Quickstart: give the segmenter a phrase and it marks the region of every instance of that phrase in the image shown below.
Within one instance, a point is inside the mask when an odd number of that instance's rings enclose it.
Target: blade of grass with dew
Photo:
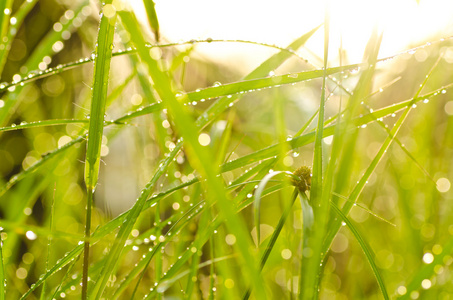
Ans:
[[[47,252],[45,266],[45,273],[48,271],[49,267],[49,262],[51,254],[52,244],[52,239],[54,227],[53,225],[55,216],[55,192],[56,186],[54,186],[54,193],[51,204],[49,220],[49,230],[51,234],[47,237]],[[44,281],[42,286],[40,298],[41,300],[45,299],[46,295],[47,286],[46,281]]]
[[[93,197],[97,184],[100,164],[101,146],[104,124],[105,107],[107,99],[107,94],[109,77],[110,65],[112,54],[114,33],[117,16],[116,13],[109,17],[102,12],[101,16],[95,52],[94,70],[93,89],[90,112],[90,117],[86,155],[85,164],[85,173],[84,177],[87,193],[87,198],[85,228],[84,254],[83,265],[82,290],[82,299],[87,299],[88,293],[88,277],[90,244],[89,240],[91,235],[91,215],[93,203]],[[107,1],[103,8],[107,5],[111,5],[111,1]]]
[[[333,192],[332,194],[339,198],[343,199],[342,200],[350,202],[357,207],[365,211],[369,214],[378,219],[394,227],[396,227],[396,225],[388,220],[378,215],[371,210],[364,206],[358,203],[354,203],[346,197],[340,194]]]
[[[70,124],[87,124],[88,120],[66,119],[55,119],[51,120],[46,120],[27,123],[24,122],[18,125],[14,124],[9,125],[11,126],[4,127],[0,127],[0,132],[12,131],[17,130],[32,128],[51,126],[65,125]]]
[[[219,100],[204,113],[197,121],[197,125],[204,128],[208,123],[229,107],[232,102],[238,99],[241,94],[262,88],[268,88],[288,84],[301,82],[317,78],[321,78],[324,74],[324,70],[314,70],[312,71],[305,71],[286,75],[274,76],[271,78],[262,78],[254,79],[205,88],[198,91],[186,93],[177,97],[181,101],[188,102],[199,101],[205,99],[227,96],[233,96],[222,98],[228,100]],[[138,111],[131,112],[115,121],[122,122],[129,119],[163,110],[163,103],[155,103],[145,107],[141,107]],[[356,69],[358,65],[350,65],[350,66],[330,68],[326,71],[329,74],[336,74],[348,70]]]
[[[224,187],[217,176],[217,172],[212,164],[213,161],[212,154],[198,142],[197,128],[174,95],[172,90],[170,81],[167,75],[161,71],[156,61],[152,59],[149,52],[146,47],[145,42],[138,27],[134,16],[128,12],[120,12],[121,19],[125,27],[133,37],[133,41],[143,62],[147,64],[151,76],[154,82],[156,91],[159,95],[171,114],[178,130],[184,139],[186,147],[185,149],[189,158],[192,162],[197,170],[206,178],[208,186],[208,200],[211,196],[216,199],[223,217],[229,230],[236,236],[238,249],[241,253],[246,267],[245,272],[252,278],[255,288],[261,288],[262,284],[257,273],[253,258],[249,252],[248,247],[250,243],[244,222],[239,216],[235,214],[230,202],[223,191]],[[257,293],[261,298],[265,298],[264,290]]]
[[[202,234],[202,229],[206,227],[210,221],[211,217],[211,213],[210,209],[204,209],[200,221],[195,239],[197,239],[200,234]],[[188,278],[193,278],[193,276],[197,276],[198,267],[201,257],[201,252],[197,251],[192,257],[190,268],[190,272],[192,276]],[[184,295],[184,299],[191,299],[191,295],[194,289],[195,281],[190,279],[187,282]],[[210,255],[212,261],[214,258],[214,254],[213,239],[212,236],[209,240],[210,245]],[[213,272],[210,272],[210,289],[209,287],[210,294],[209,298],[213,289],[212,276]],[[214,266],[214,264],[211,264],[212,269]],[[177,277],[179,276],[174,276]]]
[[[415,164],[428,178],[429,177],[434,184],[434,180],[427,170],[419,163],[416,159],[401,142],[398,138],[395,138],[394,140],[406,154]],[[390,134],[390,130],[388,128],[381,119],[382,118],[377,118],[373,116],[373,111],[367,104],[362,101],[361,103],[369,112],[370,117],[374,117],[374,121],[378,123],[387,133],[388,134]],[[393,80],[389,83],[384,86],[389,86],[393,84],[401,79],[401,77],[397,77],[397,78]],[[379,90],[372,93],[367,97],[365,98],[370,98],[371,96],[376,94],[382,91],[382,86]],[[340,114],[335,115],[337,116],[332,117],[329,121],[333,122],[334,121],[335,121]],[[348,94],[351,96],[352,94],[347,91],[348,90],[342,89]]]
[[[384,299],[388,300],[390,299],[381,274],[375,262],[375,255],[372,250],[368,243],[362,236],[358,230],[341,210],[332,202],[330,202],[333,209],[341,218],[344,221],[359,244],[365,255],[370,265],[375,276],[382,293]]]
[[[65,291],[67,289],[63,289],[64,287],[63,283],[69,278],[70,278],[72,271],[78,261],[79,258],[80,260],[80,256],[78,256],[68,268],[67,272],[66,273],[61,280],[60,283],[55,290],[51,298],[52,299],[57,299],[58,295],[59,295],[61,290]]]
[[[308,247],[312,249],[314,255],[309,258],[302,256],[300,269],[298,295],[298,299],[313,299],[317,298],[318,289],[317,278],[320,258],[322,255],[319,251],[322,245],[322,240],[326,226],[326,219],[328,215],[329,206],[324,203],[325,195],[323,198],[323,156],[322,143],[324,127],[326,92],[326,87],[329,43],[329,34],[330,30],[328,9],[326,8],[324,30],[324,48],[323,73],[318,118],[318,124],[316,128],[315,134],[312,176],[310,194],[310,200],[314,215],[314,222],[313,226],[317,229],[313,231],[309,229],[304,231],[304,240],[311,242],[307,245],[304,243],[303,248]],[[311,240],[310,236],[314,237]]]

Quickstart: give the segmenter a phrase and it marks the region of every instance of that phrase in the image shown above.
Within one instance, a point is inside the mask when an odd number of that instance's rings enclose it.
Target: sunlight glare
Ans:
[[[203,0],[186,1],[180,0],[167,1],[155,0],[162,35],[167,40],[173,42],[212,38],[217,39],[239,39],[286,46],[302,34],[324,22],[325,8],[329,6],[330,18],[330,56],[332,64],[337,62],[340,44],[346,52],[350,62],[361,62],[366,44],[375,26],[383,33],[383,41],[381,46],[380,57],[392,55],[425,42],[453,35],[453,20],[450,13],[453,9],[453,1],[443,0],[412,0],[390,0],[374,1],[370,0],[314,1],[285,0],[280,2],[251,0],[247,1],[233,0],[226,2]],[[205,55],[213,57],[231,58],[238,63],[244,63],[239,56],[244,56],[244,45],[237,44],[234,49],[228,45],[212,43],[208,45],[200,45],[196,48]],[[324,30],[320,29],[306,44],[310,52],[322,57],[324,38]],[[249,47],[249,52],[253,51],[253,55],[247,55],[247,60],[254,65],[269,56],[269,52],[258,53],[257,47]],[[140,7],[141,0],[130,0],[141,22],[146,22],[145,10]]]

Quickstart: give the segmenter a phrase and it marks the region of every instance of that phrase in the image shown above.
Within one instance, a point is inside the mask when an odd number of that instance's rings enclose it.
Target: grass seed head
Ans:
[[[306,166],[301,166],[292,173],[297,176],[300,179],[291,179],[292,184],[299,189],[300,192],[304,192],[310,189],[311,185],[311,176],[312,176],[311,172],[311,168]]]

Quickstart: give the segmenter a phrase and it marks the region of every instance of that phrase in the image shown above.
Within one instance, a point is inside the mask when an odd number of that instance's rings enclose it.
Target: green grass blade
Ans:
[[[341,210],[332,202],[330,202],[333,209],[341,218],[344,221],[359,244],[365,255],[370,265],[378,283],[384,299],[388,300],[390,299],[382,277],[379,270],[376,265],[375,260],[375,256],[371,248],[366,240],[362,236],[358,230]]]
[[[160,38],[159,27],[159,23],[158,18],[156,13],[154,0],[143,0],[143,4],[144,4],[148,19],[149,23],[150,24],[155,37],[155,40],[158,42]]]
[[[6,292],[5,288],[7,283],[6,280],[5,268],[4,264],[3,255],[3,242],[0,235],[0,300],[4,300],[6,296]]]
[[[72,124],[87,124],[88,120],[66,119],[55,120],[57,119],[53,120],[45,120],[33,122],[28,123],[24,122],[17,125],[15,124],[11,124],[10,126],[4,127],[0,127],[0,132],[12,131],[17,130],[32,128],[35,128],[49,126],[54,126]]]
[[[111,56],[113,47],[113,39],[115,18],[110,19],[106,17],[102,17],[99,30],[98,37],[97,46],[95,51],[96,57],[94,64],[94,78],[92,99],[91,104],[89,125],[85,171],[85,183],[88,190],[94,190],[96,186],[98,177],[100,157],[100,152],[104,123],[105,106],[107,98],[107,94]]]
[[[87,191],[87,205],[86,210],[84,254],[83,269],[82,292],[82,299],[87,299],[88,287],[89,247],[90,249],[89,239],[91,235],[91,212],[93,204],[93,195],[95,191],[98,179],[100,159],[100,154],[104,123],[105,107],[107,99],[107,94],[109,77],[110,65],[112,54],[115,25],[117,17],[115,13],[112,17],[108,17],[102,14],[99,28],[97,42],[95,51],[93,91],[91,100],[90,117],[87,146],[85,165],[85,183]]]
[[[322,143],[324,126],[326,95],[326,83],[328,74],[327,69],[328,64],[329,36],[330,30],[328,10],[326,9],[324,32],[324,50],[323,69],[320,104],[319,105],[318,122],[315,133],[313,167],[310,194],[310,204],[313,208],[316,231],[312,231],[307,228],[304,233],[304,240],[309,241],[308,245],[304,245],[304,247],[309,247],[313,250],[314,256],[307,259],[304,256],[301,261],[299,284],[299,299],[308,299],[317,298],[318,292],[318,273],[319,263],[321,254],[319,250],[322,244],[322,240],[326,226],[326,219],[328,215],[329,207],[325,202],[326,197],[323,197],[323,154]],[[308,235],[312,235],[314,232],[312,240]]]

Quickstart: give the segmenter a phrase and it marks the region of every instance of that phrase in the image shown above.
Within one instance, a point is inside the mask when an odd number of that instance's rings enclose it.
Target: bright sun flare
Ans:
[[[346,51],[350,61],[356,62],[361,60],[365,46],[375,25],[383,32],[383,40],[380,55],[382,57],[394,54],[427,41],[453,35],[453,22],[451,16],[453,9],[453,1],[443,0],[418,0],[373,0],[311,1],[289,0],[276,1],[260,0],[237,0],[223,1],[201,0],[188,1],[184,0],[155,0],[162,34],[170,41],[185,41],[193,39],[239,39],[274,44],[285,46],[302,34],[324,22],[326,6],[330,12],[330,47],[332,54],[328,56],[335,62],[341,42],[342,46]],[[321,57],[323,49],[323,30],[320,30],[307,44],[307,48]],[[208,56],[229,55],[222,52],[222,47],[210,46],[211,50],[202,47]],[[140,19],[145,20],[145,11],[139,7],[141,1],[131,0]],[[228,48],[233,58],[236,54]],[[256,61],[263,59],[257,55]]]

